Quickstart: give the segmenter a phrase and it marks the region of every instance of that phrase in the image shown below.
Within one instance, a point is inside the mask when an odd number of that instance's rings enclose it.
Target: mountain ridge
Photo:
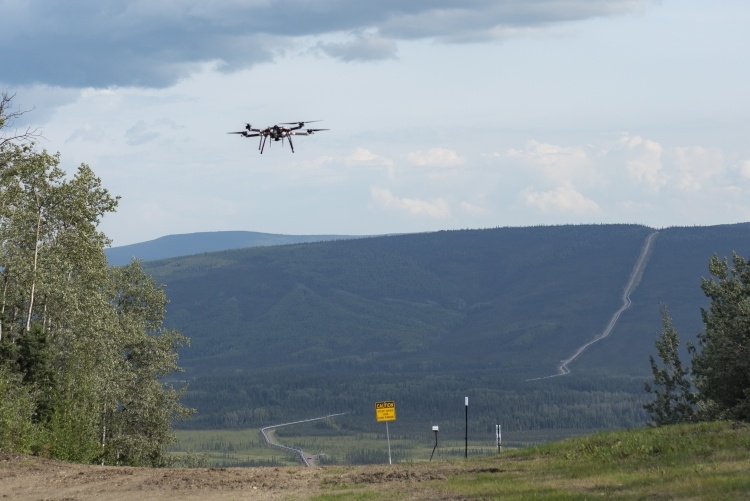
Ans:
[[[199,232],[167,235],[151,240],[122,246],[118,246],[105,249],[109,264],[115,266],[125,265],[134,258],[146,261],[158,260],[219,251],[260,246],[271,246],[364,237],[340,235],[293,235],[266,233],[250,231],[216,231],[214,232]]]
[[[572,374],[546,381],[525,381],[554,373],[560,363],[602,332],[623,301],[622,296],[647,237],[656,230],[642,225],[578,225],[445,231],[238,249],[146,262],[143,268],[166,287],[168,298],[167,323],[192,338],[192,347],[180,354],[189,388],[184,399],[200,410],[190,427],[235,427],[286,421],[333,412],[348,412],[345,425],[361,429],[369,416],[371,402],[391,399],[401,402],[400,426],[417,426],[420,417],[443,413],[455,396],[468,393],[486,419],[501,414],[504,422],[526,429],[591,429],[627,427],[645,424],[643,381],[649,374],[648,358],[661,327],[660,304],[667,304],[682,340],[693,339],[701,327],[700,310],[706,303],[699,286],[712,254],[727,256],[750,249],[750,224],[660,229],[637,289],[630,295],[631,307],[622,312],[610,336],[590,346],[570,365]],[[462,417],[454,415],[446,420],[455,424]]]

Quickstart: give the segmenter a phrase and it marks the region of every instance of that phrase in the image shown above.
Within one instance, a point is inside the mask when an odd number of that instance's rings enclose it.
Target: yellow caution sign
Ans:
[[[376,414],[376,418],[378,422],[387,421],[392,421],[396,420],[396,410],[394,401],[384,401],[382,402],[376,402],[375,405]]]

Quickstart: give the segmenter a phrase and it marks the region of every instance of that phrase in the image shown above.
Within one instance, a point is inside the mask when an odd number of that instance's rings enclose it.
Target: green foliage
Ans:
[[[54,407],[52,401],[55,396],[44,389],[56,387],[56,376],[54,368],[54,356],[47,333],[36,322],[30,331],[18,340],[18,367],[23,377],[24,384],[28,387],[37,389],[36,411],[34,417],[35,422],[47,422],[51,416]]]
[[[692,388],[692,384],[689,377],[690,367],[683,368],[679,353],[680,339],[672,323],[667,307],[663,305],[662,310],[663,331],[660,337],[656,342],[656,346],[659,356],[663,363],[663,367],[659,368],[653,356],[649,357],[653,375],[653,387],[649,382],[644,383],[646,393],[654,393],[654,400],[644,405],[644,409],[649,413],[653,422],[658,426],[693,421],[696,417],[696,410],[697,398]]]
[[[38,453],[59,459],[77,462],[95,462],[101,455],[101,447],[99,434],[101,413],[97,404],[100,400],[91,378],[87,377],[93,369],[92,364],[84,358],[73,355],[72,363],[62,376],[62,384],[54,388],[56,392],[54,413],[49,423],[45,428],[45,441],[38,446]]]
[[[6,366],[0,363],[0,452],[17,452],[28,453],[32,452],[32,447],[36,440],[39,428],[34,419],[36,408],[33,389],[23,384],[20,375],[11,370]]]
[[[698,336],[699,348],[693,356],[693,370],[696,377],[696,383],[708,417],[750,421],[750,263],[735,253],[730,267],[726,258],[722,260],[715,255],[710,259],[709,268],[712,278],[703,280],[701,288],[711,302],[709,309],[701,309],[705,330]]]
[[[164,449],[173,439],[170,420],[191,414],[179,401],[182,391],[161,380],[179,370],[176,351],[188,342],[179,332],[162,327],[167,295],[135,262],[121,268],[109,269],[104,253],[108,238],[96,228],[102,216],[115,210],[118,200],[110,195],[87,165],[81,165],[71,179],[66,179],[58,156],[34,150],[34,146],[7,141],[0,144],[0,362],[3,390],[15,393],[2,401],[0,436],[7,437],[15,433],[18,438],[1,438],[4,447],[76,461],[158,466],[164,464]],[[21,426],[27,417],[30,425]]]
[[[108,429],[109,437],[103,443],[106,461],[124,464],[163,466],[165,459],[163,452],[165,447],[174,441],[171,425],[171,420],[188,417],[193,411],[178,403],[184,390],[177,390],[171,384],[162,382],[162,378],[180,370],[177,361],[177,350],[189,342],[179,332],[161,327],[167,300],[163,288],[156,285],[152,278],[145,274],[137,260],[126,266],[112,269],[110,281],[105,291],[109,302],[114,308],[119,339],[118,356],[113,373],[115,385],[104,405],[103,426]]]

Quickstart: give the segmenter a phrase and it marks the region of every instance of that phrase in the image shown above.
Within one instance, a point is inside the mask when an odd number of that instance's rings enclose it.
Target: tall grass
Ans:
[[[597,434],[515,451],[493,461],[498,467],[479,474],[459,474],[450,480],[451,489],[466,496],[484,498],[561,500],[589,498],[624,499],[750,499],[750,425],[718,422]]]

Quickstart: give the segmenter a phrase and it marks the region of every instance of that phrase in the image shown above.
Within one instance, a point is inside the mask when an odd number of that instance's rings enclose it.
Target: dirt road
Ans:
[[[21,455],[0,454],[0,499],[17,500],[82,501],[89,500],[112,501],[116,500],[161,501],[177,499],[215,501],[250,499],[263,501],[278,500],[305,500],[324,493],[334,492],[338,495],[345,495],[350,490],[355,493],[365,485],[378,484],[378,493],[392,493],[400,499],[433,499],[436,491],[455,467],[449,463],[426,463],[394,466],[386,465],[351,467],[294,467],[159,469],[81,465]],[[436,481],[438,485],[432,482],[428,492],[424,489],[430,480]]]

